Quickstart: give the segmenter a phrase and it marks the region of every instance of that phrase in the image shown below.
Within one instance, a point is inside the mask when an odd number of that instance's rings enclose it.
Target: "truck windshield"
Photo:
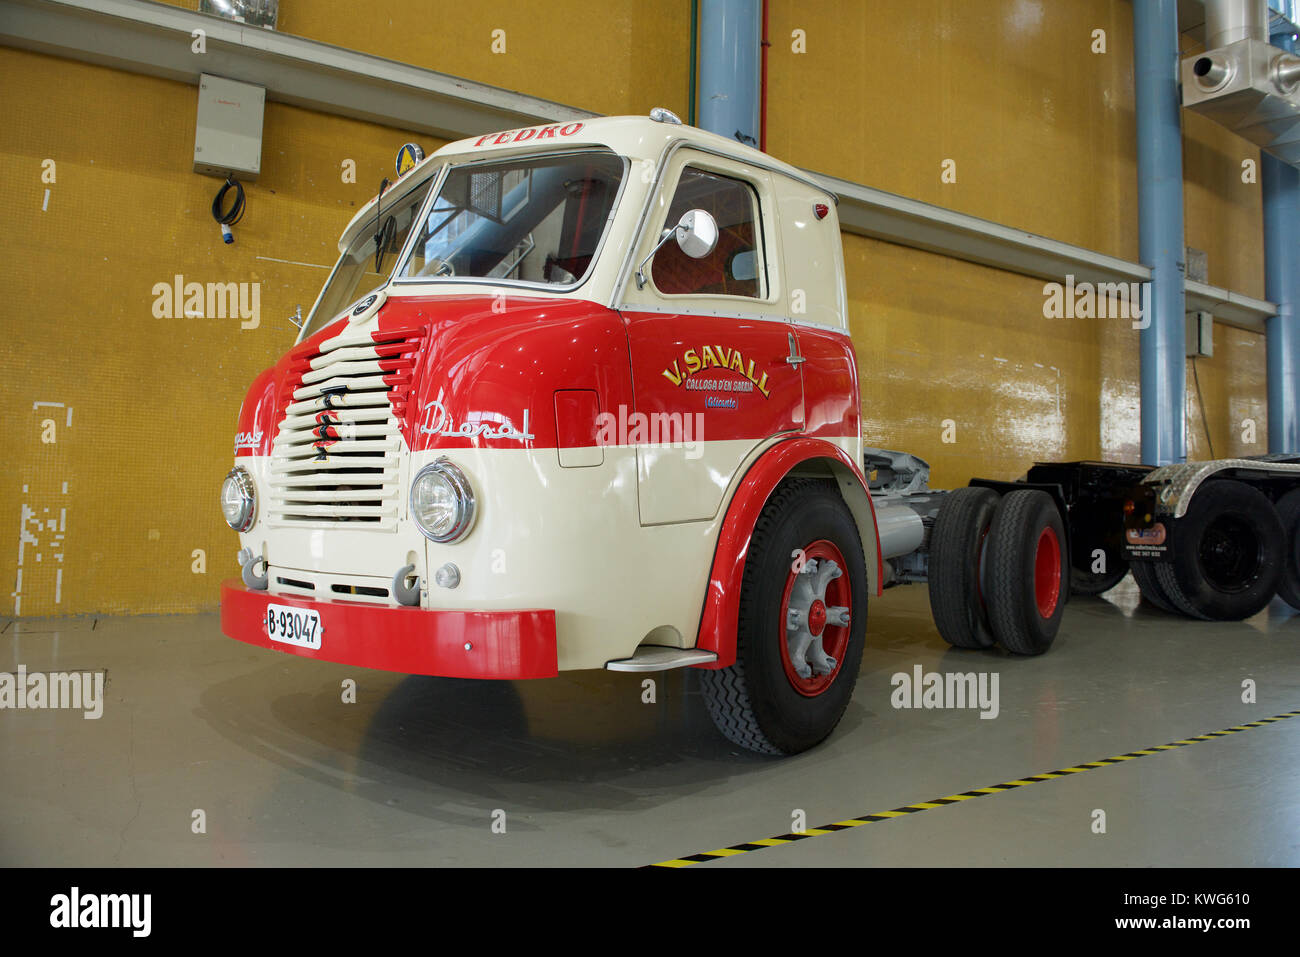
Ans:
[[[582,281],[589,270],[613,211],[626,166],[623,159],[606,151],[589,151],[453,166],[434,199],[396,278],[417,281],[460,280],[514,281],[561,287],[573,286]]]
[[[405,242],[420,208],[436,176],[431,174],[426,180],[393,201],[390,207],[381,196],[377,207],[335,265],[299,338],[306,338],[334,319],[351,304],[383,284],[391,274],[397,256]]]

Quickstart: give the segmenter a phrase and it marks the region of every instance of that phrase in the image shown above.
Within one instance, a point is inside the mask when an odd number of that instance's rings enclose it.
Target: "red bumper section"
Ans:
[[[553,610],[470,611],[391,607],[344,601],[323,601],[246,589],[240,581],[228,580],[222,583],[221,619],[223,634],[247,643],[304,657],[393,672],[463,678],[516,679],[552,677],[558,674],[555,614]],[[266,605],[273,604],[316,610],[321,618],[321,648],[312,649],[271,640],[266,629]]]

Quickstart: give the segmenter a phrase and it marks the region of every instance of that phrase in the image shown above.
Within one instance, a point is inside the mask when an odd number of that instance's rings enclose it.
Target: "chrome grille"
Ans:
[[[420,330],[403,329],[361,334],[348,330],[316,346],[301,347],[292,354],[281,394],[282,419],[271,452],[268,521],[272,526],[331,528],[353,522],[377,530],[392,530],[396,525],[400,504],[398,473],[401,442],[398,417],[405,409],[419,351]]]

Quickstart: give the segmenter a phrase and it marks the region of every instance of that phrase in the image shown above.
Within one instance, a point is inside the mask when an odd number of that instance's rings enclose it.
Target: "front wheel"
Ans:
[[[868,585],[861,541],[851,512],[832,484],[814,479],[794,479],[782,483],[764,506],[750,540],[741,587],[735,664],[727,668],[702,671],[702,687],[711,717],[720,731],[732,742],[763,754],[793,754],[809,749],[827,738],[842,717],[854,689],[864,647]]]

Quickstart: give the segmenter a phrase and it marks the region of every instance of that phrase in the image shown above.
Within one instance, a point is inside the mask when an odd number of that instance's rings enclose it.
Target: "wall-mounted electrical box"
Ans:
[[[205,74],[200,75],[194,157],[194,171],[224,178],[232,174],[244,181],[255,180],[259,175],[265,92],[262,87]]]
[[[1203,311],[1186,313],[1186,356],[1191,357],[1213,357],[1213,317],[1211,313]]]

